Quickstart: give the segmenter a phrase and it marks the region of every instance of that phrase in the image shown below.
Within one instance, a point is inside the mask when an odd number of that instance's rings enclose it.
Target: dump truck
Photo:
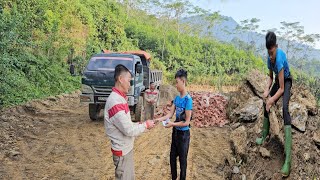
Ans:
[[[110,94],[115,83],[114,74],[115,67],[119,64],[121,64],[128,68],[132,75],[131,85],[132,85],[127,95],[128,97],[128,104],[134,121],[141,121],[143,115],[144,93],[149,87],[150,82],[154,82],[158,90],[160,88],[162,80],[162,71],[158,70],[151,70],[150,67],[151,55],[144,51],[141,50],[137,51],[113,52],[108,51],[104,51],[101,53],[93,55],[89,61],[83,72],[83,75],[81,80],[82,84],[80,99],[81,103],[87,103],[89,110],[89,116],[91,120],[96,120],[100,112],[104,107],[107,99]]]

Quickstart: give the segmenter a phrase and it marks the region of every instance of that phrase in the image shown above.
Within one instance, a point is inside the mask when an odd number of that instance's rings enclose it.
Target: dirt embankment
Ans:
[[[255,140],[259,135],[261,131],[263,116],[262,103],[263,105],[262,94],[267,77],[254,70],[244,82],[238,91],[229,94],[228,115],[229,116],[231,133],[230,140],[233,152],[233,157],[226,162],[228,168],[224,169],[226,173],[231,171],[228,176],[233,179],[241,179],[243,175],[250,179],[281,179],[280,170],[284,161],[284,140],[282,110],[282,98],[271,108],[270,115],[270,135],[266,142],[261,146],[256,145]],[[291,116],[293,132],[292,161],[291,175],[287,179],[320,179],[320,122],[319,109],[313,96],[306,88],[293,83],[291,91],[291,96],[289,106],[289,111]]]

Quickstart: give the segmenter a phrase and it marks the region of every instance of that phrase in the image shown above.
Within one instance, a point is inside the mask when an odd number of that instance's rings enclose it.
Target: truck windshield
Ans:
[[[114,71],[115,67],[119,64],[121,64],[128,68],[128,70],[132,71],[133,65],[133,59],[129,57],[92,57],[87,67],[88,70],[91,71]]]

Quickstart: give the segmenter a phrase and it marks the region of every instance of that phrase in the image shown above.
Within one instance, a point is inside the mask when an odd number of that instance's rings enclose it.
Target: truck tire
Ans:
[[[96,104],[89,104],[89,116],[92,121],[94,121],[98,119],[99,109],[98,105]]]
[[[139,99],[135,109],[135,122],[139,122],[140,120],[140,122],[144,121],[143,116],[144,118],[143,113],[143,100],[144,100],[142,96],[139,96]]]

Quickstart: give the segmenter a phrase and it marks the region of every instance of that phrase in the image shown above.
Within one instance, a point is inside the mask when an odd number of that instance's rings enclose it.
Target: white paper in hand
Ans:
[[[166,126],[170,120],[171,119],[167,119],[163,121],[162,122],[163,126]]]

